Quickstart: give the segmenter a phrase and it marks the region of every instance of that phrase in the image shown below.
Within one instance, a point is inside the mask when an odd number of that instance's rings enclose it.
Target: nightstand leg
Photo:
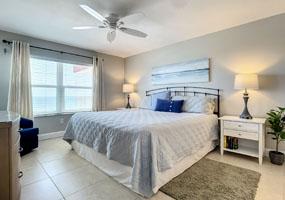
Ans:
[[[261,156],[259,156],[259,165],[262,165],[263,159],[263,157]]]
[[[221,121],[221,125],[220,138],[220,155],[222,155],[223,157],[224,151],[224,134],[223,125],[223,121]]]
[[[258,149],[259,153],[259,165],[262,165],[264,150],[265,136],[265,132],[264,134],[265,129],[263,124],[260,124],[259,127],[259,142],[258,146],[259,145]]]
[[[224,147],[223,149],[224,145],[224,139],[222,138],[224,138],[223,134],[221,134],[220,143],[220,153],[223,157],[224,151]]]

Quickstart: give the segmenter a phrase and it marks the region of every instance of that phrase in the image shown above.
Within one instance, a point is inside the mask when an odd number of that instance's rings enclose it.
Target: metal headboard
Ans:
[[[215,115],[220,116],[220,89],[211,88],[203,87],[185,86],[171,86],[173,87],[158,88],[146,91],[146,96],[150,96],[153,94],[159,93],[167,91],[171,92],[171,96],[172,94],[176,95],[180,95],[187,96],[187,94],[193,94],[194,96],[199,95],[212,96],[216,97],[217,101],[216,109],[215,110],[214,114],[217,114]]]

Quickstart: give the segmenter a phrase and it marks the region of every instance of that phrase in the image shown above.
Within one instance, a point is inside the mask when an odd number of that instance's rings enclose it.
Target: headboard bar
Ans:
[[[221,89],[219,89],[204,87],[188,86],[172,86],[170,87],[160,88],[152,89],[145,92],[150,92],[159,90],[163,90],[167,89],[166,90],[179,88],[181,88],[179,89],[184,88],[185,91],[187,88],[196,89],[201,89],[206,90],[217,91]]]
[[[153,89],[146,91],[146,96],[150,96],[157,93],[168,91],[172,92],[175,95],[179,94],[183,94],[183,96],[185,96],[190,93],[194,95],[194,96],[198,95],[213,96],[217,98],[217,105],[215,115],[216,113],[219,117],[220,115],[220,89],[210,88],[206,87],[186,86],[170,86],[172,87],[159,88]]]

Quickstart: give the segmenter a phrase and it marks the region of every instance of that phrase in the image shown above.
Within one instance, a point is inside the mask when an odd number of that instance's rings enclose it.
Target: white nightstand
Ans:
[[[137,108],[126,108],[122,107],[120,108],[116,108],[116,110],[128,110],[139,109]]]
[[[265,124],[266,118],[254,118],[250,120],[245,119],[241,119],[235,116],[224,116],[219,118],[221,123],[220,144],[220,152],[222,156],[225,150],[226,151],[250,156],[255,157],[258,157],[260,166],[262,163],[265,146]],[[224,136],[228,136],[238,138],[238,149],[231,149],[224,147]]]
[[[125,110],[127,108],[122,107],[120,108],[116,108],[116,110]]]

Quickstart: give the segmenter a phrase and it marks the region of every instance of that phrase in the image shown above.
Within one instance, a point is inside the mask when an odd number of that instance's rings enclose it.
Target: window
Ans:
[[[83,65],[79,65],[64,63],[32,58],[31,61],[32,86],[33,104],[33,111],[35,115],[53,114],[58,113],[70,112],[83,111],[87,111],[91,110],[92,104],[92,74],[93,69],[91,66]]]
[[[69,64],[62,64],[63,70],[63,77],[64,99],[64,112],[77,111],[87,110],[91,110],[92,102],[92,67],[75,65]]]

